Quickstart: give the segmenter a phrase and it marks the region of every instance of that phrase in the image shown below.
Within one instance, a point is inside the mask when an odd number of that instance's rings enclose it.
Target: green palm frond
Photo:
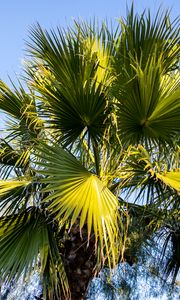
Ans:
[[[1,179],[5,179],[9,177],[12,173],[16,166],[18,170],[18,167],[17,162],[19,158],[19,156],[17,153],[10,145],[3,142],[0,142],[0,177]]]
[[[173,204],[171,203],[177,203],[179,195],[180,183],[180,169],[177,168],[169,170],[166,161],[157,161],[155,156],[154,160],[142,145],[137,148],[130,147],[127,152],[119,168],[119,175],[117,172],[117,176],[120,180],[119,186],[127,191],[132,193],[139,190],[138,194],[136,199],[140,199],[141,195],[143,199],[147,199],[147,203],[155,204],[159,205],[163,203],[165,209]]]
[[[109,264],[114,264],[117,258],[118,244],[118,219],[117,214],[118,202],[115,196],[103,184],[96,175],[89,172],[77,161],[77,159],[58,146],[51,147],[43,144],[43,145],[39,147],[39,153],[35,155],[42,160],[36,163],[42,168],[36,171],[42,174],[47,178],[40,180],[48,186],[43,191],[51,194],[43,201],[49,203],[48,208],[57,219],[65,221],[69,219],[71,220],[71,225],[73,225],[75,221],[79,219],[80,230],[86,223],[89,239],[92,232],[95,236],[96,242],[100,240],[101,249],[105,248],[106,254],[109,260]]]
[[[132,5],[130,10],[125,20],[120,19],[121,31],[121,35],[119,39],[117,57],[119,64],[116,64],[117,68],[120,68],[120,64],[125,63],[126,68],[129,69],[129,65],[131,64],[131,57],[138,60],[142,65],[143,70],[146,66],[147,62],[153,53],[157,50],[157,55],[156,59],[161,56],[162,58],[162,67],[165,72],[178,68],[179,48],[179,18],[177,18],[171,22],[170,17],[170,11],[161,12],[160,8],[156,15],[152,18],[150,11],[145,11],[140,15],[134,13],[134,6]]]
[[[83,50],[84,54],[97,64],[97,68],[95,70],[94,78],[96,78],[98,83],[103,83],[103,85],[109,85],[113,79],[112,75],[111,70],[112,59],[116,52],[116,46],[115,41],[119,32],[119,26],[114,30],[108,28],[108,24],[104,22],[100,25],[94,21],[89,23],[81,22],[75,22],[75,31],[72,31],[75,36],[78,40],[80,38],[84,48]]]
[[[1,163],[9,165],[13,167],[21,167],[21,155],[14,149],[13,148],[10,144],[11,143],[6,142],[6,140],[1,140],[0,145],[0,157]],[[25,163],[26,165],[26,162]]]
[[[150,14],[144,14],[140,17],[134,14],[133,7],[126,20],[122,22],[122,29],[117,48],[117,52],[114,58],[114,74],[116,78],[113,83],[112,92],[115,97],[115,104],[118,108],[117,115],[118,113],[119,132],[121,137],[126,145],[133,144],[153,142],[157,143],[167,141],[171,144],[174,138],[180,130],[180,123],[179,119],[180,109],[179,74],[178,70],[173,73],[170,70],[178,64],[179,56],[178,31],[178,20],[174,21],[173,26],[168,21],[169,17],[168,13],[162,16],[158,13],[154,20],[151,20]]]
[[[144,143],[148,141],[154,141],[156,145],[160,142],[158,141],[172,143],[174,138],[180,130],[180,122],[179,118],[180,112],[180,105],[179,74],[175,73],[174,75],[162,75],[161,70],[161,61],[157,62],[154,57],[156,53],[148,61],[144,70],[142,68],[136,61],[132,66],[134,73],[132,78],[128,73],[126,82],[121,85],[118,96],[117,94],[118,102],[116,102],[119,125],[119,129],[120,135],[127,144],[131,143],[135,144],[140,143]]]
[[[24,134],[24,141],[29,135],[29,140],[34,140],[40,132],[43,126],[43,122],[39,117],[37,112],[35,100],[34,96],[32,92],[27,93],[24,89],[21,84],[18,90],[13,83],[14,92],[4,83],[0,80],[0,109],[13,119],[9,122],[9,126],[8,131],[12,132],[10,133],[11,140],[21,136],[21,139]]]
[[[7,113],[16,118],[20,118],[21,117],[21,113],[22,103],[21,98],[17,97],[9,88],[4,82],[0,81],[0,109]]]
[[[21,175],[25,171],[29,164],[30,154],[30,152],[27,148],[23,151],[18,149],[9,143],[5,140],[1,140],[0,143],[0,178],[2,179],[6,179],[12,176],[12,172],[15,172],[16,175]]]
[[[24,278],[28,277],[33,269],[40,265],[40,273],[43,278],[44,275],[47,279],[43,282],[45,291],[48,287],[54,295],[56,294],[59,296],[60,285],[62,287],[65,294],[69,295],[67,280],[61,257],[59,253],[57,244],[50,225],[46,219],[45,215],[38,209],[31,207],[27,209],[27,210],[20,214],[2,218],[0,220],[0,262],[1,278],[9,281],[13,279],[18,279],[23,273]],[[58,274],[59,277],[55,276]]]
[[[45,31],[39,26],[32,30],[31,35],[32,44],[29,50],[35,60],[32,70],[27,71],[33,80],[32,86],[41,94],[40,100],[43,102],[41,106],[42,112],[48,119],[48,125],[57,130],[64,141],[68,144],[72,144],[86,128],[87,135],[88,133],[93,140],[100,140],[104,130],[108,112],[107,105],[107,88],[111,81],[111,76],[109,67],[110,61],[110,54],[113,43],[104,45],[105,41],[105,30],[101,31],[99,36],[91,35],[91,37],[87,37],[87,33],[76,24],[77,32],[75,33],[70,30],[66,33],[58,29],[56,34],[53,30],[49,33]],[[92,34],[91,28],[87,28],[89,35]]]
[[[31,192],[30,185],[14,187],[11,188],[11,187],[5,192],[3,192],[4,188],[4,186],[2,182],[0,184],[0,213],[4,215],[8,215],[11,213],[15,213],[23,210],[28,206],[29,202],[33,202],[31,200],[31,196],[33,196],[29,193]]]

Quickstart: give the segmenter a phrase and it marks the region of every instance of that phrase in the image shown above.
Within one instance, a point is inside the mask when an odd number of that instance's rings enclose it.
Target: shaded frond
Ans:
[[[140,16],[134,13],[133,5],[126,20],[121,20],[121,33],[117,42],[117,47],[113,66],[115,79],[112,88],[112,93],[115,97],[115,104],[118,108],[117,115],[118,115],[119,131],[120,136],[126,145],[152,142],[156,144],[164,142],[172,143],[174,139],[180,131],[180,123],[179,119],[180,111],[179,70],[178,71],[179,51],[179,45],[178,38],[179,32],[178,19],[170,22],[169,12],[160,14],[160,9],[153,20],[150,14],[145,12]],[[173,73],[172,70],[177,69]]]
[[[61,287],[66,295],[69,293],[67,280],[63,264],[60,256],[55,238],[50,225],[46,219],[44,214],[38,209],[31,207],[20,214],[2,218],[0,220],[0,262],[1,278],[7,280],[18,279],[23,273],[24,278],[30,275],[31,271],[39,265],[40,267],[40,273],[43,278],[44,275],[46,280],[43,283],[45,289],[50,287],[50,291],[55,295],[60,296],[59,292]]]
[[[14,117],[20,119],[21,115],[21,113],[22,103],[21,98],[17,97],[9,88],[4,82],[0,81],[0,109]]]
[[[76,32],[70,30],[65,33],[58,28],[56,33],[53,31],[49,32],[45,31],[39,26],[32,29],[30,36],[32,43],[29,47],[30,52],[35,61],[31,69],[26,70],[33,80],[32,87],[36,89],[41,94],[40,99],[42,103],[41,107],[43,116],[47,116],[48,126],[53,129],[58,130],[59,135],[66,145],[72,144],[81,134],[85,129],[92,139],[99,141],[104,131],[108,110],[107,106],[108,102],[107,93],[108,86],[111,81],[111,75],[109,71],[110,54],[112,46],[110,43],[105,45],[105,37],[100,36],[106,34],[105,30],[100,32],[99,36],[92,33],[91,28],[86,27],[90,37],[87,37],[87,32],[85,33],[81,26],[76,24],[78,28]]]
[[[118,78],[115,88],[119,89],[117,96],[118,101],[114,102],[117,107],[118,122],[120,137],[122,137],[124,143],[129,144],[148,143],[152,142],[157,145],[159,142],[163,143],[167,142],[172,144],[174,139],[180,131],[180,121],[179,117],[180,113],[180,88],[179,74],[169,75],[163,75],[161,68],[161,60],[157,61],[155,58],[157,54],[155,52],[142,70],[142,65],[134,61],[131,65],[130,70],[126,69],[126,77],[123,77],[123,83]]]

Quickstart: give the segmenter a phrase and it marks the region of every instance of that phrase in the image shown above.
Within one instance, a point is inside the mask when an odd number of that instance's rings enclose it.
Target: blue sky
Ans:
[[[111,19],[115,22],[118,17],[126,15],[126,4],[132,2],[129,0],[126,1],[122,0],[92,0],[88,1],[84,0],[33,0],[26,1],[27,0],[7,0],[1,2],[0,31],[0,78],[8,83],[8,75],[14,80],[16,72],[17,76],[21,71],[21,62],[24,56],[25,42],[28,37],[28,28],[38,21],[43,27],[48,28],[59,26],[66,26],[71,24],[73,19],[89,19],[93,17],[97,17],[101,20],[105,18]],[[177,16],[180,10],[180,2],[177,0],[134,0],[135,10],[140,12],[149,6],[153,14],[161,4],[163,8],[172,8],[172,17]]]

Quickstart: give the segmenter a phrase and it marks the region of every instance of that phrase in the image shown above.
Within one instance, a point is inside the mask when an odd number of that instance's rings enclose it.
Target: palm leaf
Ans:
[[[0,180],[0,214],[3,215],[20,212],[33,203],[33,197],[32,199],[33,194],[35,191],[35,186],[33,186],[32,180],[31,180],[24,178],[19,178],[21,177],[11,180]]]
[[[30,202],[32,202],[31,193],[32,189],[31,184],[24,185],[13,187],[8,187],[5,192],[1,192],[4,190],[4,183],[3,185],[1,181],[0,186],[0,213],[4,215],[8,215],[12,213],[16,213],[20,211],[24,210],[24,208],[28,207]]]
[[[20,177],[19,180],[0,180],[0,194],[3,195],[7,192],[14,189],[18,187],[26,186],[32,181],[24,180],[24,177],[23,180],[20,180]]]
[[[20,98],[15,95],[8,87],[4,82],[0,81],[0,109],[7,113],[16,118],[20,118],[21,116],[21,111],[22,103]]]
[[[117,238],[118,236],[118,229],[117,212],[118,202],[116,198],[104,185],[98,178],[96,175],[89,172],[77,161],[77,159],[58,146],[51,147],[44,144],[38,147],[39,153],[35,155],[41,159],[37,161],[37,164],[41,168],[36,171],[47,177],[41,180],[41,181],[48,186],[43,191],[51,194],[43,201],[48,202],[48,208],[57,219],[62,221],[71,220],[71,225],[73,225],[75,221],[79,219],[80,229],[87,223],[88,239],[93,232],[95,234],[96,242],[100,241],[102,252],[105,246],[106,254],[109,260],[109,264],[113,263],[114,265],[117,258],[118,244]]]
[[[145,11],[140,15],[134,13],[134,7],[133,3],[129,12],[126,19],[121,19],[119,20],[121,27],[121,35],[119,39],[117,58],[119,63],[115,66],[119,69],[121,65],[125,63],[127,68],[131,63],[131,57],[132,57],[142,63],[142,69],[146,66],[147,62],[152,55],[157,49],[157,55],[156,59],[158,60],[158,57],[162,56],[162,66],[165,71],[166,72],[178,67],[179,47],[179,17],[171,22],[170,19],[170,15],[169,11],[161,12],[160,8],[156,14],[152,19],[150,11]]]
[[[68,295],[68,285],[62,261],[58,251],[58,247],[55,240],[51,227],[47,222],[45,217],[39,209],[31,207],[27,209],[27,210],[20,214],[7,217],[1,218],[0,223],[0,262],[1,278],[9,281],[13,279],[18,279],[23,273],[24,277],[29,276],[33,269],[40,263],[40,275],[46,277],[46,281],[44,281],[44,289],[50,288],[54,295],[58,293],[58,288],[60,291],[60,286],[62,287],[66,295]],[[58,273],[59,279],[54,275]]]
[[[170,171],[164,174],[158,174],[155,176],[165,184],[165,185],[170,187],[175,190],[179,193],[180,193],[180,170],[178,171]]]
[[[19,156],[17,152],[9,145],[3,142],[0,142],[0,177],[1,179],[5,179],[9,177],[13,170],[17,167],[18,170],[18,168],[17,164],[16,164],[19,158]]]
[[[167,163],[166,165],[166,160],[161,160],[154,155],[154,157],[151,157],[149,152],[146,151],[144,147],[139,145],[138,148],[129,147],[127,154],[124,158],[119,167],[119,175],[117,171],[116,175],[120,180],[119,187],[125,190],[130,193],[138,192],[137,196],[134,198],[139,200],[138,201],[147,199],[146,202],[151,204],[162,205],[164,209],[169,208],[173,205],[177,205],[180,184],[179,180],[180,174],[179,170],[175,164],[176,169],[169,169]]]
[[[116,104],[118,108],[117,112],[119,124],[119,132],[125,143],[130,144],[144,143],[149,141],[157,143],[156,145],[160,142],[165,142],[172,143],[180,129],[180,119],[179,121],[180,108],[179,78],[178,74],[174,74],[174,76],[163,75],[161,69],[161,60],[157,61],[155,58],[157,54],[155,53],[148,61],[144,69],[135,61],[132,63],[130,72],[134,74],[127,74],[125,83],[123,82],[121,87],[117,96],[118,100]]]
[[[74,34],[70,29],[66,34],[58,28],[56,34],[53,30],[49,33],[38,26],[31,31],[31,35],[32,45],[29,45],[30,52],[33,56],[35,61],[32,65],[32,69],[27,71],[34,82],[32,85],[43,96],[39,98],[43,102],[41,106],[43,115],[47,115],[48,121],[48,125],[58,131],[62,139],[68,144],[72,144],[80,135],[85,128],[90,137],[95,140],[99,140],[103,133],[108,111],[106,110],[107,102],[107,86],[110,79],[109,65],[112,43],[108,43],[104,44],[106,35],[105,30],[100,31],[99,35],[92,34],[92,28],[86,27],[86,30],[76,23],[77,30]],[[87,37],[88,33],[90,37]]]
[[[35,138],[40,132],[42,128],[43,122],[39,117],[36,109],[36,105],[34,96],[32,92],[28,93],[25,91],[21,84],[18,90],[13,83],[14,92],[4,83],[0,80],[0,109],[7,114],[12,118],[11,127],[10,125],[9,131],[11,131],[11,139],[13,139],[20,136],[26,138],[27,134],[29,136],[29,140]]]
[[[26,148],[24,151],[17,149],[18,147],[7,142],[7,140],[1,140],[0,143],[0,177],[1,179],[5,179],[12,175],[12,172],[15,172],[17,176],[18,175],[22,175],[22,171],[23,173],[29,165],[30,151]]]
[[[149,13],[144,13],[140,16],[134,14],[133,5],[125,21],[121,21],[121,34],[118,41],[117,48],[117,52],[114,58],[114,74],[116,77],[112,91],[118,101],[118,113],[119,133],[126,145],[151,142],[158,144],[160,142],[168,141],[168,143],[172,143],[174,138],[180,130],[180,125],[179,116],[180,112],[179,89],[179,74],[177,70],[173,76],[171,71],[173,68],[178,69],[179,52],[178,35],[178,19],[171,24],[169,20],[169,12],[161,15],[159,10],[153,21]]]

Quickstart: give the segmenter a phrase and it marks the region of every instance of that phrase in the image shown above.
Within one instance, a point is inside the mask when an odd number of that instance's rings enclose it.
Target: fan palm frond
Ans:
[[[117,96],[118,102],[116,102],[119,125],[119,129],[120,135],[126,144],[133,144],[154,142],[157,146],[159,142],[167,142],[172,144],[174,138],[180,130],[180,120],[179,122],[180,108],[179,75],[175,73],[174,75],[162,75],[162,63],[160,58],[158,62],[155,58],[158,55],[154,52],[143,69],[141,65],[135,61],[131,63],[130,70],[126,69],[126,82],[123,76],[123,83],[119,82],[117,88],[119,88],[119,93]]]
[[[143,199],[147,199],[147,202],[153,204],[162,204],[166,206],[164,207],[169,207],[169,205],[172,205],[173,201],[177,202],[177,197],[179,197],[180,182],[179,179],[180,173],[180,169],[177,168],[169,170],[167,164],[166,166],[165,160],[162,162],[153,159],[143,146],[139,145],[138,148],[129,148],[119,169],[119,173],[116,174],[120,181],[119,186],[128,190],[132,193],[136,190],[140,189],[136,199],[140,199],[141,195]]]
[[[122,20],[123,19],[119,20],[121,27],[121,35],[119,39],[118,48],[118,53],[117,57],[120,62],[126,65],[127,69],[131,63],[131,57],[137,59],[139,63],[141,61],[143,71],[146,66],[147,62],[153,53],[157,50],[157,55],[156,59],[158,60],[158,57],[162,56],[162,67],[165,73],[178,68],[179,48],[179,16],[173,21],[171,23],[170,17],[170,13],[168,10],[164,12],[159,9],[156,15],[152,18],[150,11],[144,11],[141,15],[135,14],[134,9],[134,5],[132,5],[126,19]],[[117,68],[120,68],[120,64],[116,64]]]
[[[17,97],[9,88],[4,82],[0,81],[0,109],[7,113],[16,118],[20,118],[21,117],[21,113],[20,113],[22,106],[21,98]]]
[[[10,177],[11,175],[11,178],[14,171],[16,175],[22,175],[24,171],[25,171],[29,164],[30,155],[30,151],[27,149],[23,150],[17,149],[6,140],[1,140],[0,143],[0,178],[2,179],[6,179]]]
[[[34,140],[40,132],[42,128],[43,124],[42,120],[39,117],[37,112],[35,100],[34,96],[32,92],[28,93],[25,91],[21,84],[18,90],[13,83],[14,92],[4,83],[0,80],[0,109],[12,118],[8,131],[12,132],[10,135],[11,139],[15,139],[17,136],[22,138],[24,134],[24,140],[27,140],[27,136],[29,136],[29,140]]]
[[[43,191],[51,194],[43,200],[48,203],[49,210],[54,214],[57,219],[65,221],[69,219],[71,220],[71,226],[79,217],[80,229],[87,223],[88,238],[90,238],[91,233],[94,233],[96,241],[100,241],[101,249],[105,247],[107,256],[109,260],[109,264],[114,264],[117,258],[118,244],[118,218],[117,214],[118,202],[116,198],[98,178],[96,175],[89,172],[79,163],[75,157],[68,153],[57,145],[52,147],[43,144],[39,148],[39,153],[35,155],[42,160],[36,162],[42,169],[36,171],[47,177],[40,180],[48,186]]]
[[[44,286],[45,290],[50,287],[50,291],[59,296],[60,285],[66,295],[69,295],[67,279],[65,273],[62,261],[56,241],[50,225],[44,214],[39,209],[32,207],[30,207],[22,213],[7,217],[0,218],[0,262],[1,278],[7,280],[18,279],[23,274],[24,278],[30,275],[31,272],[39,263],[40,267],[40,273],[42,277],[45,276]]]
[[[178,34],[178,19],[171,23],[169,19],[169,11],[161,15],[159,10],[153,21],[149,12],[145,12],[140,16],[134,14],[133,5],[126,20],[121,22],[121,34],[117,43],[117,49],[113,66],[116,79],[113,84],[112,93],[116,96],[115,106],[118,100],[119,132],[127,146],[130,143],[134,144],[143,143],[150,141],[157,144],[164,141],[172,143],[174,138],[180,130],[179,116],[180,112],[179,71],[170,72],[173,68],[178,70],[179,51]]]
[[[33,186],[33,184],[31,180],[19,177],[19,178],[11,180],[0,180],[0,215],[3,215],[15,213],[19,212],[23,210],[31,204],[33,204],[33,193],[35,193],[35,186]],[[33,190],[34,187],[34,192]]]
[[[30,52],[35,60],[32,70],[27,70],[33,80],[32,86],[36,88],[41,94],[40,100],[43,102],[41,107],[43,115],[47,115],[49,125],[50,123],[54,129],[58,130],[59,134],[65,142],[66,145],[71,144],[78,138],[85,129],[92,139],[99,141],[103,133],[108,113],[107,103],[107,88],[111,81],[111,76],[109,66],[111,58],[110,55],[113,44],[111,43],[104,45],[106,32],[102,29],[98,35],[92,34],[92,29],[87,27],[90,38],[86,36],[88,35],[84,28],[76,24],[77,30],[74,34],[70,29],[66,34],[59,29],[57,35],[53,30],[49,33],[38,26],[32,30],[31,35],[32,45],[30,45]]]

